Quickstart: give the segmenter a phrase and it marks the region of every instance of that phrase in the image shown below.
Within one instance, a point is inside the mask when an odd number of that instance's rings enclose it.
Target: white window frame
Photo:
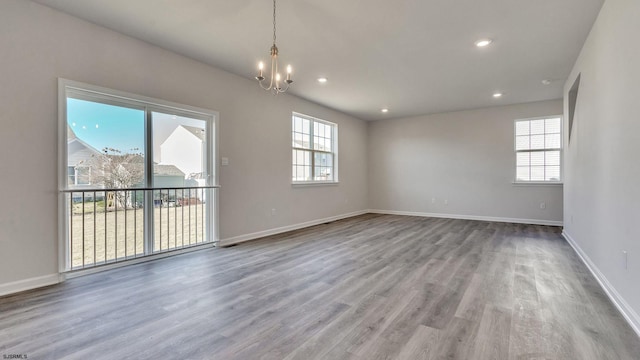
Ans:
[[[117,101],[116,105],[130,104],[144,110],[146,114],[145,137],[145,152],[151,157],[153,153],[151,131],[148,127],[151,122],[150,115],[153,111],[169,112],[196,118],[206,121],[207,142],[212,145],[208,147],[206,156],[207,162],[207,185],[219,187],[219,112],[211,110],[168,101],[61,78],[58,78],[58,184],[59,190],[58,205],[58,265],[60,274],[65,274],[66,278],[141,262],[191,251],[206,247],[212,247],[219,243],[219,196],[213,195],[213,201],[207,203],[208,210],[211,215],[207,217],[207,236],[209,241],[200,246],[195,246],[162,253],[146,253],[144,257],[121,261],[106,265],[70,272],[69,245],[67,240],[69,236],[69,226],[67,219],[68,198],[64,195],[63,190],[69,190],[68,177],[68,170],[67,153],[67,99],[70,94],[84,93],[108,103],[110,98]],[[149,228],[145,241],[151,243],[153,236],[153,229]],[[150,185],[149,178],[153,172],[150,168],[146,170],[146,184]],[[153,162],[152,156],[150,162]]]
[[[514,178],[513,185],[562,185],[563,183],[564,168],[563,159],[564,142],[563,133],[564,119],[562,115],[551,115],[547,116],[517,119],[513,123],[513,139],[514,143],[513,147],[514,151]],[[516,128],[518,122],[550,119],[552,118],[560,118],[560,146],[556,148],[529,149],[525,150],[518,150],[516,142],[517,141]],[[520,153],[545,152],[544,151],[560,151],[559,180],[518,180],[517,173],[517,154]]]
[[[301,150],[311,152],[311,176],[312,180],[308,181],[293,181],[293,173],[291,173],[292,185],[296,186],[301,185],[330,185],[339,183],[338,172],[338,124],[334,123],[301,113],[296,112],[292,112],[291,121],[290,138],[291,150]],[[330,126],[332,130],[332,148],[330,152],[320,150],[316,150],[313,148],[314,128],[313,124],[317,122]],[[333,180],[313,180],[315,177],[315,166],[314,162],[316,153],[330,153],[333,157]],[[294,117],[302,118],[310,121],[310,143],[311,149],[293,146],[294,126]],[[293,166],[293,154],[290,160],[290,165]]]

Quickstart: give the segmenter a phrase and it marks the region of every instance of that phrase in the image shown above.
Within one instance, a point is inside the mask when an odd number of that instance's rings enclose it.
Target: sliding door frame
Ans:
[[[144,233],[144,257],[73,271],[73,273],[84,274],[152,259],[217,245],[219,238],[219,196],[217,192],[219,173],[218,163],[219,151],[219,113],[212,110],[186,105],[79,82],[58,77],[58,212],[58,272],[70,278],[71,262],[69,255],[69,226],[66,212],[70,204],[67,196],[63,191],[67,190],[67,172],[62,170],[67,168],[67,99],[69,93],[88,94],[100,99],[105,103],[109,103],[109,99],[114,99],[113,105],[127,105],[145,112],[144,134],[145,168],[145,186],[149,188],[153,186],[153,124],[152,113],[157,112],[205,121],[206,148],[204,164],[207,175],[205,192],[207,199],[205,203],[208,214],[206,218],[206,236],[209,241],[201,245],[164,252],[159,252],[153,248],[154,231],[153,220],[153,196],[145,196]]]

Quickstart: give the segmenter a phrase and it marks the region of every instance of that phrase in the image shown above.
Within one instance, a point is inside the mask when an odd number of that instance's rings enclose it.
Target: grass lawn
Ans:
[[[105,212],[103,204],[96,202],[96,212],[92,201],[84,204],[86,214],[82,215],[82,204],[75,204],[70,226],[72,269],[86,266],[130,258],[144,255],[144,209],[130,209]],[[154,207],[153,242],[153,251],[157,252],[205,242],[206,236],[206,218],[203,213],[207,207],[203,204],[195,204],[179,207]]]

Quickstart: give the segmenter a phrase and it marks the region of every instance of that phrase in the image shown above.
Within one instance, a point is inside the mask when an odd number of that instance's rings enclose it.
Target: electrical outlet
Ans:
[[[626,270],[628,270],[628,252],[624,250],[622,251],[623,257],[623,268]]]
[[[274,216],[276,215],[276,210],[277,209],[273,208],[271,210],[271,215]]]
[[[541,202],[540,205],[540,209],[546,209],[546,204],[545,202]]]
[[[222,166],[226,166],[229,165],[229,158],[225,157],[222,157],[221,160],[221,164]]]
[[[448,205],[448,199],[445,199],[444,201],[444,205]]]

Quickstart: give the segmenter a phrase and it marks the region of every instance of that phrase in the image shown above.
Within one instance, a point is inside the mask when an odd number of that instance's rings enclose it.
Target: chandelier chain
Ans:
[[[276,0],[273,0],[273,44],[275,47],[276,41]]]

